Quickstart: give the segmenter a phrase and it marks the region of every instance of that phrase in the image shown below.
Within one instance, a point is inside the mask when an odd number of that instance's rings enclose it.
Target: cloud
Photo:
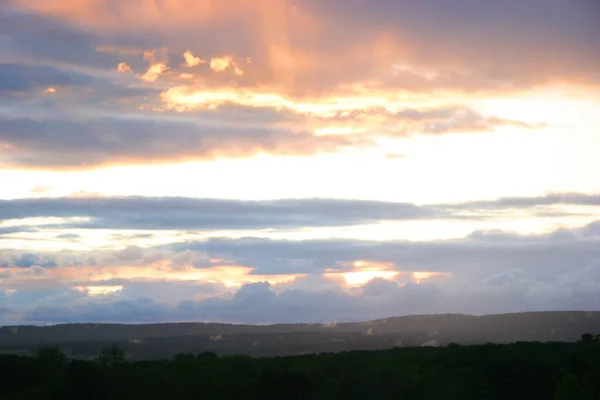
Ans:
[[[224,56],[220,57],[215,57],[210,60],[210,66],[213,71],[218,72],[222,72],[224,71],[232,65],[232,61],[233,61],[231,56]]]
[[[31,117],[0,118],[0,143],[12,147],[11,152],[5,160],[6,164],[16,166],[55,168],[81,168],[111,164],[168,162],[172,160],[203,160],[225,157],[239,158],[252,156],[258,153],[285,155],[312,155],[324,152],[332,152],[342,148],[366,146],[372,143],[368,138],[315,136],[304,130],[302,126],[296,128],[270,124],[265,120],[261,121],[261,114],[275,122],[285,116],[274,110],[254,110],[255,116],[241,112],[231,114],[224,110],[205,110],[206,119],[198,115],[191,118],[176,118],[150,115],[143,119],[132,116],[80,116],[76,119],[58,119],[60,115],[49,115],[38,120]],[[246,114],[256,122],[246,124],[242,121],[236,121],[236,117],[246,118]]]
[[[91,217],[92,221],[72,223],[72,227],[83,228],[118,229],[247,229],[282,228],[297,228],[311,226],[337,226],[376,222],[382,220],[407,220],[427,218],[452,218],[451,214],[434,208],[416,206],[412,204],[370,201],[322,199],[261,201],[248,201],[212,199],[123,197],[125,198],[60,198],[9,200],[0,200],[0,218],[15,219],[42,217]]]
[[[147,82],[154,82],[159,78],[161,74],[168,70],[167,64],[162,63],[158,63],[150,65],[145,73],[136,75],[140,79]]]
[[[402,154],[392,153],[388,153],[384,156],[388,159],[397,160],[401,160],[406,158],[406,156]]]
[[[88,1],[85,10],[65,0],[49,3],[37,0],[13,0],[16,6],[63,26],[74,26],[88,34],[114,41],[116,37],[134,44],[166,43],[179,53],[198,45],[208,54],[240,54],[253,59],[253,68],[243,74],[261,85],[268,84],[285,85],[289,92],[316,93],[355,83],[430,91],[435,89],[478,90],[518,90],[540,84],[565,81],[598,84],[600,76],[596,67],[600,59],[597,25],[592,17],[600,11],[592,0],[558,0],[548,6],[544,0],[534,0],[524,4],[517,0],[510,0],[492,4],[461,0],[450,6],[441,0],[419,2],[387,0],[370,3],[354,0],[348,2],[301,0],[292,5],[279,0],[261,4],[240,0],[220,4],[214,1],[124,1],[108,11],[101,0]]]
[[[184,62],[183,66],[190,67],[198,66],[199,65],[205,63],[205,61],[198,57],[195,57],[190,50],[186,50],[183,54],[184,60],[185,58],[185,64]]]
[[[104,0],[73,1],[9,0],[0,4],[0,169],[52,169],[50,176],[38,171],[6,171],[33,179],[43,176],[60,193],[85,178],[90,171],[71,171],[127,164],[166,164],[268,155],[308,157],[323,153],[372,154],[382,162],[373,171],[388,167],[411,167],[405,178],[431,187],[441,172],[429,164],[426,141],[449,144],[439,151],[461,158],[461,140],[468,146],[478,140],[457,135],[497,132],[480,138],[520,135],[525,143],[518,156],[567,144],[566,132],[588,142],[582,131],[593,131],[583,100],[562,96],[573,88],[593,94],[600,81],[600,33],[596,18],[600,10],[592,0],[546,0],[488,2],[431,0],[313,1],[123,0],[108,8]],[[327,199],[248,201],[156,197],[21,199],[0,201],[0,307],[3,318],[18,316],[31,321],[92,319],[145,320],[214,318],[239,322],[331,318],[449,310],[481,312],[553,308],[587,308],[598,303],[598,223],[529,236],[501,230],[480,230],[457,240],[381,241],[332,238],[325,240],[271,240],[248,237],[234,240],[247,229],[266,230],[255,235],[275,237],[307,237],[318,231],[334,237],[341,227],[390,221],[414,221],[467,220],[476,226],[496,226],[518,216],[537,218],[536,223],[593,219],[600,202],[596,194],[554,193],[537,197],[513,197],[448,204],[418,204]],[[485,148],[474,146],[471,159],[457,161],[459,176],[502,175],[486,158],[488,141]],[[587,145],[577,147],[577,166],[561,163],[566,177],[588,169]],[[356,190],[378,192],[386,177],[364,174],[376,184]],[[461,183],[450,180],[427,192],[451,192]],[[386,271],[385,275],[357,268],[357,259]],[[227,229],[229,237],[197,240]],[[169,284],[164,297],[156,290],[162,279]],[[54,246],[81,249],[97,246],[98,250],[52,250]],[[562,174],[539,183],[550,188]],[[385,161],[401,154],[408,155],[404,162]],[[280,277],[304,273],[291,283]],[[513,194],[528,188],[515,181]],[[9,193],[24,193],[25,181]],[[481,193],[502,190],[485,184]],[[354,272],[352,286],[342,273]],[[58,218],[52,223],[25,218]],[[559,111],[543,114],[548,103]],[[576,184],[592,188],[586,178]],[[430,136],[456,134],[442,139]],[[304,175],[300,167],[291,174]],[[112,294],[108,288],[123,287]]]
[[[520,235],[509,232],[476,232],[462,239],[422,241],[405,241],[401,240],[379,241],[348,239],[276,240],[253,238],[228,239],[218,238],[169,244],[150,248],[134,248],[122,253],[98,253],[94,256],[88,252],[3,252],[3,266],[61,265],[124,265],[118,263],[125,261],[129,265],[143,265],[162,260],[170,260],[178,263],[206,268],[214,265],[208,260],[219,260],[227,265],[236,264],[256,269],[251,274],[291,274],[320,273],[353,270],[351,265],[358,260],[366,260],[387,269],[399,271],[424,271],[457,274],[466,277],[482,277],[500,271],[522,269],[536,277],[554,276],[577,267],[584,268],[600,258],[598,243],[600,236],[600,223],[594,222],[579,228],[569,229],[559,229],[550,233],[535,235]]]
[[[204,320],[253,323],[288,322],[318,322],[372,319],[404,314],[457,312],[474,314],[567,309],[591,310],[597,308],[600,290],[600,230],[597,222],[569,231],[570,235],[552,233],[539,235],[503,234],[501,239],[486,235],[472,235],[463,239],[431,242],[331,240],[290,241],[245,239],[231,240],[225,239],[165,246],[160,248],[126,250],[128,264],[136,257],[150,257],[151,252],[172,258],[182,251],[200,252],[205,259],[227,255],[236,262],[256,267],[252,274],[304,272],[309,275],[289,283],[268,284],[269,275],[256,275],[259,281],[234,289],[202,279],[181,280],[181,270],[173,269],[167,273],[168,282],[159,277],[151,278],[142,271],[134,278],[89,281],[97,275],[89,267],[77,275],[82,281],[65,280],[65,275],[57,275],[62,268],[34,266],[43,258],[50,259],[49,255],[33,254],[10,258],[25,266],[16,269],[4,269],[0,289],[11,290],[10,302],[2,301],[12,314],[33,322],[101,321],[132,322],[179,320]],[[342,273],[354,270],[345,263],[359,259],[371,260],[376,263],[392,262],[399,275],[390,279],[376,278],[358,286],[348,287],[342,279],[327,278],[333,270]],[[69,289],[73,286],[122,286],[122,290],[102,299]],[[447,275],[406,279],[403,271],[441,271]],[[97,276],[105,276],[107,271],[98,265]],[[78,258],[84,259],[93,256],[84,251]],[[154,289],[164,283],[165,293]],[[300,257],[310,262],[299,267]]]
[[[158,95],[159,91],[152,88],[144,88],[136,87],[129,82],[123,82],[106,75],[92,75],[81,72],[76,72],[70,69],[50,66],[36,66],[25,63],[5,63],[0,65],[0,120],[7,118],[18,118],[22,116],[29,118],[39,116],[63,117],[70,120],[77,118],[77,114],[83,115],[91,113],[115,112],[116,107],[120,112],[128,105],[133,108],[139,100],[146,96]],[[3,131],[0,135],[7,134]]]
[[[1,45],[3,56],[3,62],[15,63],[42,64],[43,66],[62,67],[66,65],[77,66],[79,70],[85,69],[89,72],[105,68],[112,68],[118,61],[118,54],[96,51],[94,44],[98,41],[98,37],[94,34],[67,24],[60,23],[46,16],[34,13],[24,12],[18,8],[7,6],[4,2],[0,7],[0,37],[4,38]]]
[[[323,115],[318,115],[319,120],[333,124],[338,123],[340,127],[351,126],[364,126],[368,129],[376,131],[365,134],[393,137],[398,136],[405,136],[410,133],[419,134],[435,134],[491,132],[501,127],[512,127],[529,130],[544,128],[548,126],[544,122],[530,123],[493,116],[486,116],[470,108],[458,105],[452,105],[434,108],[404,108],[393,110],[378,106],[365,108],[347,109],[329,111]]]
[[[146,31],[148,21],[157,19],[156,8],[142,1],[137,8],[120,5],[113,10],[102,10],[101,3],[90,1],[85,12],[67,2],[49,6],[39,1],[11,1],[11,6],[0,9],[1,33],[10,39],[5,41],[8,63],[0,66],[0,90],[23,103],[11,103],[4,120],[0,114],[0,144],[12,150],[1,162],[9,168],[77,169],[111,165],[250,157],[259,154],[306,156],[377,146],[377,138],[402,137],[413,134],[476,133],[507,127],[518,130],[544,128],[544,123],[533,123],[480,113],[462,104],[398,109],[398,102],[388,102],[395,107],[380,106],[390,93],[381,90],[353,102],[343,100],[370,85],[385,86],[385,81],[396,79],[380,68],[413,72],[387,56],[396,46],[378,38],[381,32],[365,32],[364,41],[353,34],[348,35],[349,44],[338,49],[336,40],[344,40],[336,22],[340,17],[332,4],[322,10],[310,1],[291,8],[277,1],[270,7],[256,6],[256,15],[274,16],[276,21],[289,14],[291,26],[301,26],[310,33],[299,36],[278,24],[260,24],[245,18],[254,8],[244,1],[225,6],[208,2],[163,4],[169,12],[159,18],[164,29]],[[190,43],[179,35],[183,26],[193,31],[229,28],[223,38],[234,35],[239,45],[225,39],[209,43]],[[169,67],[169,59],[183,55],[187,67],[199,65],[201,59],[191,52],[200,47],[203,54],[220,55],[209,59],[210,68]],[[201,20],[220,21],[201,28],[188,26],[190,14]],[[138,10],[127,34],[122,31],[123,19],[133,9]],[[246,118],[253,113],[255,126],[239,126],[241,113]],[[435,72],[417,68],[419,77],[438,79]],[[354,2],[348,7],[369,16],[374,10],[363,10]],[[55,96],[39,96],[48,87],[56,90]],[[23,30],[23,26],[35,27],[35,35]],[[114,73],[116,64],[118,72],[137,71],[136,75]],[[350,132],[335,137],[324,132]],[[322,39],[321,34],[330,31],[336,35]],[[355,61],[366,58],[373,61],[365,65]],[[90,17],[91,12],[95,21],[81,23]],[[322,20],[321,11],[332,21]],[[167,139],[165,132],[177,132]],[[232,25],[231,18],[242,18]]]
[[[409,284],[402,286],[393,281],[373,280],[365,285],[362,294],[358,295],[343,291],[319,290],[286,290],[277,292],[268,283],[257,283],[245,285],[231,297],[215,297],[199,300],[182,300],[174,304],[145,297],[99,302],[90,301],[60,305],[46,304],[24,312],[24,320],[30,322],[126,322],[159,322],[175,320],[194,321],[210,321],[259,324],[264,323],[294,323],[301,322],[316,323],[356,321],[410,314],[459,313],[476,314],[539,310],[593,310],[598,299],[597,290],[600,286],[596,283],[585,291],[579,290],[575,296],[571,291],[578,286],[572,283],[565,288],[560,286],[561,282],[543,283],[532,281],[517,281],[510,285],[486,285],[466,287],[460,292],[449,291],[439,286],[424,284]]]
[[[436,134],[451,133],[485,132],[492,131],[497,127],[504,126],[509,126],[526,129],[531,129],[542,128],[547,125],[543,123],[530,124],[524,122],[496,117],[485,117],[471,109],[459,109],[453,110],[452,116],[443,121],[431,121],[424,129],[425,132]]]
[[[383,264],[391,263],[398,270],[439,272],[457,274],[467,277],[481,277],[494,271],[503,271],[509,267],[523,269],[540,278],[554,276],[562,272],[568,272],[576,264],[581,268],[600,258],[597,223],[591,223],[583,228],[566,231],[571,233],[556,235],[565,230],[559,230],[552,234],[538,235],[519,235],[512,233],[503,234],[500,240],[494,235],[471,235],[463,239],[436,241],[367,241],[343,239],[293,241],[260,239],[211,239],[204,241],[167,245],[171,250],[180,251],[184,250],[201,251],[211,257],[233,259],[239,264],[257,268],[254,273],[261,274],[275,273],[283,269],[291,273],[321,273],[329,269],[342,271],[348,268],[343,264],[363,260]]]
[[[24,253],[17,256],[11,256],[8,260],[4,261],[0,260],[0,265],[3,267],[7,267],[11,266],[23,268],[28,268],[36,266],[43,267],[57,267],[56,261],[52,257],[48,257],[44,255],[32,253]]]
[[[117,72],[121,72],[121,73],[125,72],[129,72],[131,71],[131,67],[126,63],[122,62],[120,63],[119,63],[117,68]]]
[[[58,69],[53,67],[39,66],[30,66],[13,63],[6,64],[0,64],[0,93],[9,93],[24,92],[30,90],[43,90],[50,93],[56,93],[56,87],[80,86],[90,85],[94,82],[94,78],[86,75]]]
[[[562,205],[595,206],[600,206],[600,195],[596,194],[579,193],[575,192],[552,192],[545,195],[536,197],[504,197],[493,200],[479,201],[471,201],[465,202],[460,205],[453,205],[453,207],[459,207],[473,209],[479,209],[502,208],[506,209],[519,208],[523,208],[539,206]]]
[[[572,193],[554,193],[538,197],[510,197],[493,200],[458,203],[418,205],[409,203],[362,200],[328,199],[287,199],[262,201],[168,197],[115,197],[41,198],[0,200],[0,219],[12,220],[38,218],[81,218],[76,221],[65,221],[58,225],[63,228],[94,229],[156,230],[274,229],[346,226],[377,223],[384,221],[439,220],[483,220],[503,215],[508,210],[527,210],[534,214],[555,206],[600,206],[600,196],[594,194]],[[494,237],[493,232],[482,232],[477,234]],[[595,225],[591,224],[588,229],[594,229]]]

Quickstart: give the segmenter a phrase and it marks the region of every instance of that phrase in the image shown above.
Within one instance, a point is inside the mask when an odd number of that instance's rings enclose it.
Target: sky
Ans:
[[[411,314],[454,313],[482,314],[550,310],[596,310],[600,308],[600,30],[600,4],[593,0],[225,0],[3,0],[0,4],[0,325],[81,322],[124,322],[207,321],[254,324],[353,321]]]

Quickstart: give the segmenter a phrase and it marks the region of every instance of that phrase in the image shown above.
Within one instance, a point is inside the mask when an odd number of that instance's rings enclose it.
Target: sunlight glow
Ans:
[[[116,285],[114,286],[78,286],[74,288],[77,290],[86,293],[90,296],[94,297],[99,296],[103,296],[119,292],[123,290],[123,285]]]

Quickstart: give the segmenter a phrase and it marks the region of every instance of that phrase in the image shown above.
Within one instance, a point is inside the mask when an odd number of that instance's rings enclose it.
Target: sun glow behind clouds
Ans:
[[[393,263],[381,263],[371,262],[364,260],[358,260],[349,264],[352,269],[347,272],[339,272],[327,273],[323,276],[327,278],[336,280],[342,278],[348,286],[352,287],[363,286],[370,281],[376,278],[392,280],[397,280],[404,276],[404,281],[407,277],[415,283],[419,283],[428,279],[435,277],[448,276],[447,273],[423,271],[404,271],[393,265]],[[346,263],[339,263],[342,265],[349,265]]]
[[[347,272],[338,272],[325,274],[325,277],[332,279],[340,278],[340,277],[344,279],[347,285],[352,286],[360,286],[375,278],[393,279],[399,272],[391,269],[394,264],[389,264],[375,263],[363,260],[358,260],[352,263],[351,262],[352,269]]]
[[[268,275],[252,274],[254,268],[235,265],[216,265],[211,267],[197,268],[190,266],[173,266],[170,260],[165,259],[156,261],[148,261],[138,266],[128,266],[121,262],[114,266],[97,266],[93,267],[79,266],[65,266],[40,269],[39,273],[33,275],[23,268],[0,268],[0,274],[5,273],[10,276],[13,287],[30,287],[33,283],[32,279],[49,282],[55,285],[58,281],[63,284],[71,284],[81,282],[90,282],[85,285],[77,284],[77,290],[84,291],[94,294],[101,294],[112,293],[122,289],[122,285],[105,285],[100,283],[118,279],[145,282],[181,282],[214,283],[220,284],[230,288],[238,288],[247,283],[267,282],[274,284],[286,283],[306,275],[300,274],[280,274]]]
[[[99,296],[103,296],[117,293],[123,290],[123,285],[115,285],[113,286],[79,286],[75,287],[75,289],[88,295],[94,297]]]

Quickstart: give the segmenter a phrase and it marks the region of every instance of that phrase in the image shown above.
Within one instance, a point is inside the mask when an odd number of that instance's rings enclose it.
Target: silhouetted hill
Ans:
[[[536,312],[479,316],[453,314],[406,316],[354,323],[320,324],[239,325],[212,323],[175,323],[132,325],[122,324],[66,324],[42,327],[30,326],[13,326],[0,328],[0,350],[29,350],[47,345],[58,345],[75,357],[95,356],[107,344],[118,343],[132,358],[156,358],[167,357],[180,352],[193,352],[212,351],[218,354],[246,354],[255,356],[300,354],[305,353],[332,352],[360,349],[382,349],[400,346],[445,345],[451,343],[468,344],[489,343],[508,343],[520,341],[577,341],[585,332],[600,332],[600,312]]]

